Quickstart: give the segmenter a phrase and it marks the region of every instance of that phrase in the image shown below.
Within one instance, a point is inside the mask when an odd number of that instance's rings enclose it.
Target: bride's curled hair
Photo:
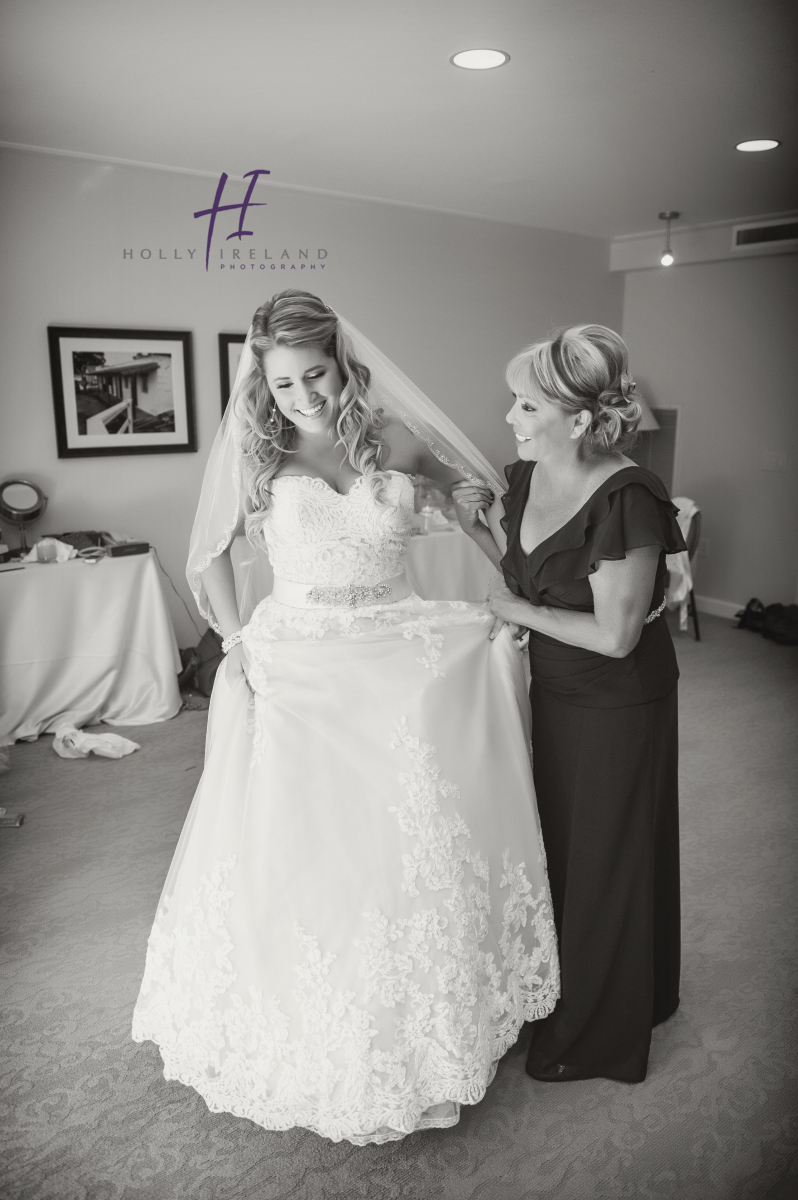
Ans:
[[[242,384],[236,411],[243,423],[242,452],[252,510],[246,518],[246,534],[255,545],[271,501],[271,481],[295,448],[296,426],[281,413],[268,386],[265,369],[265,355],[276,346],[314,346],[337,362],[343,385],[340,397],[337,423],[338,445],[343,446],[351,466],[363,476],[375,476],[381,468],[383,418],[380,411],[372,408],[369,398],[370,372],[354,355],[334,313],[318,296],[300,290],[285,290],[272,297],[254,313],[250,337],[254,365]]]
[[[621,337],[609,328],[594,324],[586,324],[560,330],[551,338],[533,344],[514,357],[506,369],[506,380],[515,395],[532,395],[537,388],[547,399],[557,402],[572,415],[587,410],[591,418],[582,440],[586,450],[601,454],[624,453],[637,442],[642,410],[633,395],[635,384],[628,372],[628,350]]]

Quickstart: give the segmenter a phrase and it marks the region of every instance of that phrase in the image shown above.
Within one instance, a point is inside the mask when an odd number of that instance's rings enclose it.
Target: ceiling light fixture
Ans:
[[[747,153],[760,152],[775,149],[781,144],[778,140],[770,139],[755,139],[751,140],[742,141],[736,145],[736,150]]]
[[[470,70],[486,70],[501,66],[509,62],[510,56],[506,52],[490,49],[472,49],[456,53],[448,60],[455,66]]]
[[[670,237],[672,221],[678,219],[681,215],[679,211],[673,210],[666,210],[658,214],[660,220],[666,221],[666,240],[665,249],[660,261],[663,266],[668,266],[672,265],[674,258],[671,250]]]

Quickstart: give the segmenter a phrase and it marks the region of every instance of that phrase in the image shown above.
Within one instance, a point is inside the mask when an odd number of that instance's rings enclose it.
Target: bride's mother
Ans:
[[[627,350],[621,338],[606,327],[583,324],[523,350],[508,366],[507,379],[515,400],[507,418],[515,433],[519,460],[507,469],[509,490],[488,516],[495,539],[507,546],[500,563],[506,583],[494,586],[490,605],[498,618],[530,629],[533,768],[560,947],[563,995],[552,1014],[536,1026],[526,1068],[536,1080],[557,1081],[604,1077],[632,1083],[645,1079],[652,1027],[672,1015],[679,1002],[680,936],[677,771],[677,662],[664,611],[665,555],[685,547],[663,482],[623,454],[634,442],[641,413],[627,369]],[[485,526],[476,538],[485,547]]]

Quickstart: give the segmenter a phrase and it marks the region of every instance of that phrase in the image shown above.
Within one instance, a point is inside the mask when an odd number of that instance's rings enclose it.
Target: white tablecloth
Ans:
[[[112,725],[139,725],[165,720],[177,714],[181,704],[176,678],[181,666],[175,636],[152,554],[101,560],[92,566],[75,559],[61,564],[27,564],[20,570],[0,572],[0,746],[51,731],[64,722],[78,727],[102,721]]]
[[[481,603],[487,598],[490,579],[497,571],[474,541],[458,528],[451,531],[438,532],[412,537],[409,548],[407,562],[408,574],[417,593],[425,600],[462,600]]]
[[[412,537],[408,549],[407,570],[413,589],[425,600],[462,600],[480,603],[486,599],[490,579],[495,572],[493,566],[471,538],[459,528]],[[267,556],[259,551],[252,567],[246,596],[241,586],[240,563],[252,556],[252,549],[244,537],[238,537],[234,545],[232,554],[242,619],[248,621],[257,603],[272,591],[273,576]]]

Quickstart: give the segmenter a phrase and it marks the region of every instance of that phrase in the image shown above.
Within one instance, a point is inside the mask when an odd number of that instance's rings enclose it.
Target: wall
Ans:
[[[328,251],[315,271],[223,270],[214,265],[239,214],[219,218],[211,270],[204,272],[205,220],[195,220],[192,212],[209,207],[217,179],[7,149],[0,154],[3,225],[0,244],[5,299],[0,334],[1,353],[0,479],[16,474],[37,481],[49,496],[48,530],[111,527],[151,541],[184,599],[190,598],[183,574],[189,534],[205,461],[220,418],[217,333],[245,331],[255,307],[273,292],[292,285],[315,290],[368,335],[463,428],[498,467],[512,459],[515,452],[503,419],[508,403],[502,375],[504,364],[518,348],[560,324],[592,320],[619,327],[623,279],[607,272],[607,244],[597,240],[402,207],[259,186],[253,198],[268,204],[247,214],[259,265],[265,248],[275,260],[286,247],[295,262],[297,247]],[[56,450],[46,336],[48,324],[187,329],[193,331],[199,453],[58,460]],[[169,597],[180,644],[194,643],[198,636],[179,600]],[[228,182],[227,201],[241,201],[245,186]]]
[[[702,510],[702,535],[708,544],[708,555],[697,559],[696,593],[704,597],[703,608],[728,616],[755,595],[765,603],[794,601],[798,572],[798,404],[795,361],[798,258],[794,255],[686,265],[626,274],[623,332],[629,346],[632,370],[643,394],[654,405],[680,407],[673,492],[694,498]]]

